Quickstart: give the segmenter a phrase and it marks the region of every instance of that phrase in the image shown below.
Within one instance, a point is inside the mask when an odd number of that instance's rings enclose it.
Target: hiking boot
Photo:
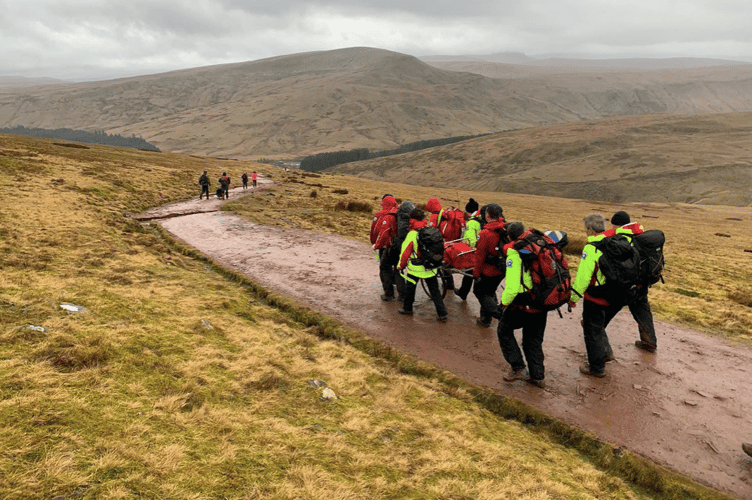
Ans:
[[[525,380],[529,378],[529,374],[526,367],[515,369],[510,369],[503,377],[504,381],[511,382],[517,380]]]
[[[635,340],[635,346],[641,349],[652,353],[656,352],[656,347],[641,340],[637,340],[636,342]]]
[[[744,451],[747,455],[752,456],[752,444],[748,443],[743,443],[742,446],[743,451]]]
[[[616,361],[616,359],[613,353],[608,353],[607,355],[606,353],[605,360],[607,362],[611,362]]]
[[[584,363],[579,366],[579,371],[584,374],[595,377],[602,378],[606,376],[606,374],[605,370],[599,372],[591,371],[590,367],[588,363]]]
[[[477,325],[487,328],[491,326],[491,320],[478,317],[476,320]]]
[[[544,389],[546,388],[545,380],[543,379],[535,379],[529,378],[525,380],[527,381],[526,382],[539,388]]]
[[[395,301],[396,299],[393,295],[391,296],[384,294],[381,295],[381,300],[390,302],[391,301]]]
[[[443,315],[445,316],[438,316],[437,319],[438,321],[446,323],[448,320],[448,315]]]
[[[404,308],[400,308],[399,310],[398,308],[398,313],[405,315],[412,315],[414,311],[410,310],[405,310]]]

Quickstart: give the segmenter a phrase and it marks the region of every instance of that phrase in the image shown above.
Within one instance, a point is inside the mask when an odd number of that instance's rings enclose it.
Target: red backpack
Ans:
[[[446,242],[461,239],[465,228],[465,224],[464,211],[456,208],[452,208],[444,211],[438,226]]]
[[[518,251],[523,264],[523,268],[530,271],[533,284],[531,289],[527,290],[529,297],[528,305],[535,309],[546,311],[557,309],[569,301],[571,290],[571,278],[566,257],[553,239],[547,235],[535,229],[531,229],[522,234],[513,244],[514,249]]]

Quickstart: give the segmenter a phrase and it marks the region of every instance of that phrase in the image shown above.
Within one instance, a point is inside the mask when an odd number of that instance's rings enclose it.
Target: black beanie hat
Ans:
[[[612,217],[610,221],[612,225],[619,226],[623,226],[630,223],[630,217],[628,213],[624,211],[617,211]]]
[[[472,214],[473,213],[477,211],[478,211],[479,207],[478,203],[472,198],[471,197],[465,207],[465,211]]]

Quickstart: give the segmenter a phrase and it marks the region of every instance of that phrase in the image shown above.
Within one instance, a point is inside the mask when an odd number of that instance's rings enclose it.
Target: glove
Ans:
[[[571,300],[570,300],[567,302],[569,310],[570,311],[576,307],[576,303]]]
[[[480,277],[476,277],[475,279],[474,277],[474,282],[476,283],[480,283],[481,279]]]

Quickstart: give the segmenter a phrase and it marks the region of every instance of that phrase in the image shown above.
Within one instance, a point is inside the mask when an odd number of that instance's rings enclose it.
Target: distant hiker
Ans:
[[[218,181],[222,190],[222,198],[227,199],[229,198],[229,186],[231,181],[229,176],[224,171]]]
[[[389,253],[397,234],[397,211],[398,205],[396,199],[390,194],[383,194],[381,202],[381,210],[374,215],[371,226],[370,237],[372,248],[378,252],[379,264],[379,274],[383,289],[382,300],[387,301],[395,301],[396,269],[396,262]]]
[[[490,327],[493,318],[500,318],[500,313],[496,291],[504,278],[504,270],[491,262],[500,258],[503,245],[506,241],[505,223],[502,208],[499,204],[491,203],[486,208],[484,219],[486,223],[477,240],[475,255],[475,265],[473,269],[473,276],[475,281],[473,292],[480,304],[480,317],[476,319],[479,326]]]
[[[635,341],[635,346],[643,350],[650,352],[655,352],[657,347],[657,341],[652,313],[648,300],[649,283],[640,283],[638,286],[638,292],[634,300],[627,305],[629,310],[637,324],[640,337],[640,340]],[[621,234],[629,238],[635,245],[634,236],[646,233],[643,226],[638,223],[631,223],[629,214],[624,211],[619,211],[614,213],[611,219],[612,228],[604,233],[607,237],[618,234]]]
[[[253,171],[251,175],[252,183],[253,187],[257,187],[257,183],[258,175],[256,171]]]
[[[436,228],[428,227],[424,212],[419,209],[414,209],[410,215],[410,230],[402,245],[398,269],[405,272],[404,277],[405,283],[403,295],[403,305],[399,310],[400,314],[412,315],[416,289],[419,280],[423,279],[428,288],[438,316],[438,321],[447,321],[447,310],[444,304],[437,277],[439,271],[438,267],[432,267],[438,263],[443,255],[443,239]],[[442,253],[435,262],[433,258],[435,254],[429,256],[428,251]],[[426,240],[431,239],[430,246],[426,244]]]
[[[478,203],[471,197],[465,207],[466,227],[462,237],[471,248],[475,248],[482,225],[480,220],[481,216]],[[460,288],[454,291],[455,295],[464,301],[467,297],[472,288],[474,280],[472,276],[463,276]]]
[[[606,278],[599,267],[599,260],[604,253],[596,247],[597,243],[605,239],[605,218],[599,214],[590,214],[583,219],[587,239],[572,288],[570,306],[574,307],[580,298],[584,298],[582,317],[583,334],[588,358],[588,362],[580,366],[580,371],[584,374],[603,378],[606,374],[605,368],[606,362],[615,359],[605,330],[609,323],[625,304],[617,302],[610,303],[606,296]]]
[[[207,201],[209,198],[209,193],[210,181],[206,170],[199,178],[198,182],[202,190],[200,195],[200,199],[202,199],[205,193]]]
[[[530,268],[524,265],[519,251],[515,248],[515,244],[525,232],[523,224],[518,221],[507,225],[507,232],[510,242],[504,248],[506,259],[505,287],[501,297],[502,311],[497,330],[497,336],[503,356],[510,366],[510,371],[503,377],[505,381],[524,380],[540,388],[545,388],[544,357],[542,346],[547,320],[547,312],[531,306],[530,291],[534,286]],[[516,329],[522,329],[522,352],[519,347],[514,333]]]
[[[243,172],[242,176],[241,174],[242,185],[244,190],[248,188],[248,174],[245,172]]]

